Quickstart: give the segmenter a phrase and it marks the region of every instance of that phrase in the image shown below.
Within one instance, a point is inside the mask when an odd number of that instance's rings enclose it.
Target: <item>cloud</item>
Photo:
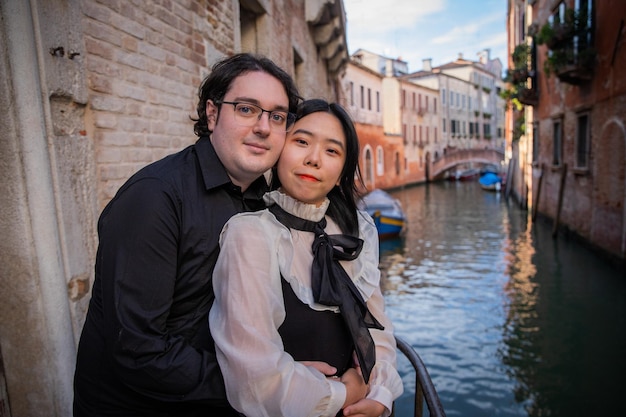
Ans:
[[[439,65],[455,60],[460,52],[470,60],[477,60],[477,52],[490,48],[492,58],[498,57],[506,64],[506,4],[499,0],[482,0],[478,1],[456,0],[390,0],[383,2],[379,0],[344,0],[347,17],[348,46],[351,53],[360,48],[389,57],[402,59],[409,63],[409,70],[420,67],[423,59],[432,58],[432,65]]]
[[[345,10],[346,8],[347,25],[350,32],[361,33],[384,33],[414,26],[422,19],[431,14],[436,13],[445,9],[446,0],[388,0],[384,2],[373,0],[344,0]]]

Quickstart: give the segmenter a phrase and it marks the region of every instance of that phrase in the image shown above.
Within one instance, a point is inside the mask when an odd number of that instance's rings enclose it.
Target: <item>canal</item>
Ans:
[[[511,200],[508,204],[500,194],[483,191],[477,182],[442,182],[391,192],[401,202],[408,218],[406,234],[402,238],[380,242],[382,283],[389,314],[395,324],[395,332],[413,346],[426,364],[448,416],[569,416],[626,415],[626,406],[622,398],[626,389],[626,276],[621,269],[591,251],[574,239],[563,236],[552,237],[552,223],[539,218],[535,223]],[[414,392],[414,374],[407,360],[400,356],[398,364],[407,391]],[[412,416],[412,398],[406,393],[396,403],[396,416]]]

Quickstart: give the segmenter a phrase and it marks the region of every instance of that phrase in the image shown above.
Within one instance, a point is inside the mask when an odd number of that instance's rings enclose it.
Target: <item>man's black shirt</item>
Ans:
[[[262,176],[243,193],[231,182],[208,137],[202,137],[196,144],[145,167],[127,181],[103,211],[98,223],[99,245],[97,253],[93,291],[78,350],[75,389],[74,415],[179,416],[209,415],[212,408],[226,405],[224,386],[215,356],[214,346],[208,330],[208,312],[213,300],[211,277],[219,249],[218,239],[224,223],[236,213],[263,208],[262,196],[267,189],[266,181]]]

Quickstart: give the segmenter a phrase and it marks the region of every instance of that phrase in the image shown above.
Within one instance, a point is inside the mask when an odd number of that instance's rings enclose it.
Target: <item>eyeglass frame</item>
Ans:
[[[224,104],[234,105],[233,106],[235,121],[238,122],[239,118],[237,111],[237,106],[241,104],[249,106],[256,109],[260,110],[260,114],[257,117],[257,121],[250,124],[251,125],[243,124],[239,124],[242,126],[250,127],[260,120],[264,113],[268,113],[268,121],[270,122],[270,126],[277,126],[274,124],[272,124],[271,114],[281,113],[285,113],[285,130],[279,130],[286,133],[289,132],[295,123],[296,116],[294,113],[284,110],[267,110],[263,108],[256,104],[244,101],[228,101],[220,100],[215,102],[219,105]],[[253,115],[248,119],[252,119],[255,117]],[[244,120],[247,117],[243,116]]]

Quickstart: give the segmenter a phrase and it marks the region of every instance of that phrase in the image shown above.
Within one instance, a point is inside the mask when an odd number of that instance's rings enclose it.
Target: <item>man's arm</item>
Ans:
[[[209,352],[199,350],[189,345],[180,328],[172,328],[171,306],[176,302],[175,286],[178,275],[179,244],[181,236],[181,213],[179,199],[175,192],[159,179],[140,179],[122,191],[104,214],[100,226],[99,266],[103,291],[103,304],[107,349],[113,360],[116,373],[128,387],[147,396],[167,401],[224,399],[223,383],[217,363]]]

